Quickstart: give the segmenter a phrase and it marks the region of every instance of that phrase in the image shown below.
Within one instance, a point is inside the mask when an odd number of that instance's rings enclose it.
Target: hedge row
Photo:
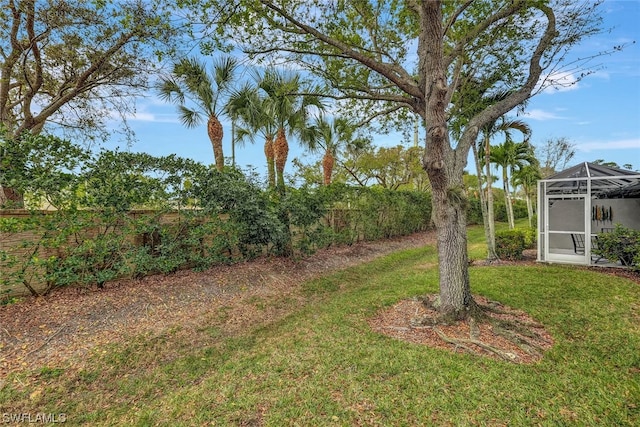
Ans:
[[[21,217],[0,217],[0,232],[6,241],[12,235],[14,244],[0,249],[0,295],[26,293],[41,294],[63,285],[100,286],[111,280],[123,277],[135,278],[158,273],[167,273],[186,268],[205,269],[218,264],[236,262],[262,255],[287,255],[302,256],[333,244],[350,244],[360,240],[370,240],[408,234],[428,228],[431,209],[429,194],[340,186],[292,189],[284,197],[261,189],[241,174],[220,174],[212,171],[206,184],[199,193],[199,207],[187,209],[161,209],[133,212],[123,212],[112,208],[96,209],[67,209],[49,212],[33,211]]]

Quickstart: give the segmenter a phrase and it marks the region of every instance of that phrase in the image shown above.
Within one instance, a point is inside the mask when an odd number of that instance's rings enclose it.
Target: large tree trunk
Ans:
[[[212,146],[214,155],[215,165],[218,171],[222,171],[224,167],[223,142],[223,128],[219,120],[215,115],[211,115],[208,120],[207,127],[208,135],[210,139]]]
[[[437,243],[439,262],[440,286],[440,311],[445,320],[459,320],[465,318],[476,305],[471,295],[468,271],[467,236],[466,209],[466,197],[462,191],[462,182],[458,183],[441,170],[428,168],[429,176],[432,184],[433,206],[435,214],[433,218],[435,222],[437,233]]]
[[[421,36],[419,42],[426,60],[421,62],[419,71],[425,75],[425,84],[424,93],[427,94],[424,117],[427,131],[425,152],[422,163],[432,183],[433,218],[436,226],[439,258],[440,312],[444,318],[453,320],[465,318],[476,305],[472,297],[469,283],[465,209],[466,197],[462,183],[462,178],[468,150],[459,159],[456,152],[451,148],[445,110],[447,103],[448,88],[443,61],[442,13],[440,1],[426,1],[420,3],[422,19],[426,30]]]

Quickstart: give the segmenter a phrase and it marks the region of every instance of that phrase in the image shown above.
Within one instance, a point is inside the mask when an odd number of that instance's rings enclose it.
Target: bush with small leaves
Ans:
[[[508,230],[496,232],[496,254],[500,259],[511,260],[519,260],[523,258],[523,252],[526,247],[525,231],[518,229]]]
[[[602,233],[597,236],[597,246],[593,248],[593,253],[603,257],[611,261],[620,261],[623,266],[640,268],[640,231],[625,227],[620,224],[616,224],[614,230],[608,233]]]
[[[537,232],[535,228],[526,227],[521,229],[523,233],[525,240],[525,249],[534,249],[536,248],[537,240]]]

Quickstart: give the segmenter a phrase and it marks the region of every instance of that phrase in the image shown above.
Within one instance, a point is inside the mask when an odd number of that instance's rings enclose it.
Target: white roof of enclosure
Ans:
[[[579,194],[587,192],[587,184],[590,180],[591,193],[595,198],[632,197],[640,197],[640,173],[638,172],[585,162],[553,175],[543,180],[546,184],[546,194]]]

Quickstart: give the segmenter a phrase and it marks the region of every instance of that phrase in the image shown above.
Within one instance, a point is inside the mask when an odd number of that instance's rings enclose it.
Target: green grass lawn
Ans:
[[[405,343],[371,332],[366,318],[403,298],[437,291],[436,251],[432,247],[402,252],[304,284],[304,304],[294,301],[251,301],[257,306],[288,303],[291,315],[268,324],[261,324],[241,335],[227,336],[203,324],[196,337],[177,328],[160,336],[138,337],[127,344],[96,349],[88,368],[78,370],[71,366],[43,367],[31,373],[10,377],[0,392],[0,416],[5,413],[65,413],[67,425],[307,425],[586,425],[611,426],[640,425],[640,284],[577,267],[540,265],[532,266],[472,267],[470,271],[473,292],[526,311],[548,328],[557,342],[539,364],[520,365]],[[470,252],[475,259],[481,256],[482,230],[476,227],[470,231]]]

